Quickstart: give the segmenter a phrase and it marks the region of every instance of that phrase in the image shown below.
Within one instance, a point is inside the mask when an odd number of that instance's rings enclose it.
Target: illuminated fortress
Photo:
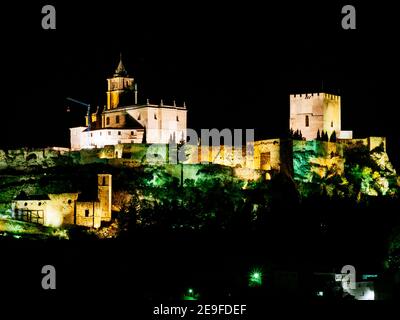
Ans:
[[[161,101],[159,105],[150,104],[148,100],[145,104],[138,104],[138,92],[135,80],[129,77],[121,59],[112,78],[107,79],[107,104],[102,111],[98,110],[86,118],[86,127],[71,128],[71,150],[76,151],[84,149],[97,149],[99,158],[108,159],[123,159],[126,164],[134,159],[138,164],[151,163],[168,163],[171,154],[170,143],[177,143],[186,141],[187,130],[187,106],[167,105]],[[332,158],[325,162],[334,163],[341,169],[345,163],[332,156],[343,157],[343,149],[355,144],[367,146],[371,150],[381,145],[386,151],[386,140],[382,137],[370,137],[362,139],[353,139],[353,132],[342,130],[341,123],[341,96],[325,93],[290,94],[290,111],[289,128],[294,132],[301,133],[301,139],[271,139],[247,142],[247,145],[237,146],[209,146],[208,141],[204,144],[186,144],[186,155],[185,164],[198,164],[211,163],[233,167],[265,171],[268,178],[275,172],[283,170],[294,176],[293,151],[312,150],[321,157]],[[153,144],[151,153],[156,153],[156,158],[143,160],[143,150],[148,148]],[[327,139],[323,141],[316,141],[325,134]],[[244,175],[254,177],[254,174],[247,173]],[[250,143],[252,152],[247,152]]]
[[[107,103],[104,108],[86,116],[86,126],[71,128],[71,148],[57,148],[0,150],[0,170],[9,169],[28,173],[32,168],[49,168],[67,165],[78,166],[97,162],[119,168],[123,167],[130,168],[145,166],[162,166],[170,176],[180,179],[183,186],[185,179],[197,180],[200,169],[209,164],[224,166],[234,176],[246,181],[262,179],[270,180],[276,173],[282,173],[299,183],[318,183],[333,176],[341,177],[346,184],[345,175],[346,152],[353,148],[367,150],[370,158],[382,172],[375,171],[370,179],[362,183],[362,192],[371,196],[379,195],[373,186],[378,186],[381,194],[390,192],[388,181],[397,177],[396,173],[386,153],[386,137],[372,137],[353,139],[353,131],[344,131],[341,127],[341,96],[324,93],[290,94],[290,113],[289,126],[292,136],[255,141],[251,139],[245,143],[208,146],[209,141],[192,142],[188,135],[186,106],[166,105],[161,101],[158,105],[138,103],[136,80],[128,76],[121,59],[113,76],[107,80]],[[113,202],[111,176],[105,172],[98,175],[97,192],[89,197],[80,192],[65,192],[34,195],[24,189],[12,199],[9,210],[15,219],[37,223],[47,226],[56,226],[67,224],[99,228],[102,222],[110,222]],[[183,147],[185,157],[176,162],[177,148],[178,144]]]

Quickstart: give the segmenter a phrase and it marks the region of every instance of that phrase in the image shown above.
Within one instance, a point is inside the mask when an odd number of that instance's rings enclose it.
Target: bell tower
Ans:
[[[110,221],[111,219],[112,194],[112,175],[110,174],[98,174],[98,198],[100,203],[101,217],[101,221]]]
[[[118,107],[123,105],[124,102],[122,98],[124,94],[130,91],[135,91],[136,96],[136,85],[134,82],[134,78],[130,78],[123,64],[122,59],[122,54],[120,54],[120,60],[116,70],[112,78],[107,79],[108,86],[107,95],[107,110],[114,109]]]

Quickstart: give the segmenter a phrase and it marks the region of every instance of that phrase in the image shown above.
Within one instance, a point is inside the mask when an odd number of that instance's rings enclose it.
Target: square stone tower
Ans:
[[[129,104],[136,103],[136,98],[137,100],[136,93],[137,95],[136,87],[134,82],[134,78],[130,77],[129,76],[123,64],[122,59],[122,55],[120,55],[120,60],[117,68],[112,78],[107,79],[108,88],[107,93],[107,103],[106,110],[114,109],[118,107],[122,106],[128,102],[126,101],[122,101],[123,96],[126,91],[131,91],[135,93],[135,101],[132,100]]]
[[[316,139],[318,130],[322,133],[322,131],[327,132],[329,137],[330,137],[334,130],[338,138],[351,138],[351,132],[341,132],[341,100],[340,96],[324,93],[313,93],[309,94],[298,94],[290,95],[290,128],[295,131],[299,129],[306,140],[312,140]]]
[[[98,198],[100,203],[101,221],[111,221],[111,216],[112,194],[112,175],[110,174],[98,174]]]

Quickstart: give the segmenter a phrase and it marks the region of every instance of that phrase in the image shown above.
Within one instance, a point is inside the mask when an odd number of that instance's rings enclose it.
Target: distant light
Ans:
[[[317,296],[322,297],[324,295],[323,291],[318,291],[317,294]]]
[[[262,284],[263,276],[262,272],[259,268],[255,268],[250,272],[249,277],[249,286],[254,287],[261,286]]]
[[[194,289],[192,288],[188,288],[186,294],[183,295],[183,300],[198,300],[199,296],[199,294],[198,293],[194,293]]]
[[[364,280],[368,280],[370,278],[376,278],[379,276],[376,274],[364,274],[363,276],[362,274],[362,279]]]
[[[62,213],[55,209],[50,207],[50,208],[47,209],[46,216],[46,225],[53,227],[59,227],[61,226],[63,221],[62,214]]]
[[[374,290],[368,289],[367,289],[366,293],[361,297],[356,300],[375,300],[375,295]]]

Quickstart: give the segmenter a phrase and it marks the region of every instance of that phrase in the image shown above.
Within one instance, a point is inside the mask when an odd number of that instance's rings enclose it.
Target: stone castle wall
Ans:
[[[215,146],[207,147],[185,145],[185,152],[186,159],[183,164],[205,164],[210,163],[237,168],[243,168],[268,171],[280,171],[284,166],[290,173],[292,165],[292,155],[297,152],[306,152],[313,150],[323,158],[330,158],[333,154],[337,157],[343,158],[343,148],[350,148],[362,145],[367,147],[371,150],[382,145],[386,152],[386,139],[382,137],[370,137],[362,139],[340,140],[336,143],[327,143],[320,141],[299,141],[295,140],[289,145],[286,140],[278,139],[263,140],[252,142],[248,146],[238,147]],[[25,171],[67,165],[82,165],[94,163],[102,163],[117,166],[136,167],[149,164],[162,165],[176,161],[176,149],[172,148],[167,144],[120,144],[96,149],[86,149],[78,151],[72,151],[66,148],[50,148],[32,149],[24,148],[13,150],[0,150],[0,170],[7,169]]]

